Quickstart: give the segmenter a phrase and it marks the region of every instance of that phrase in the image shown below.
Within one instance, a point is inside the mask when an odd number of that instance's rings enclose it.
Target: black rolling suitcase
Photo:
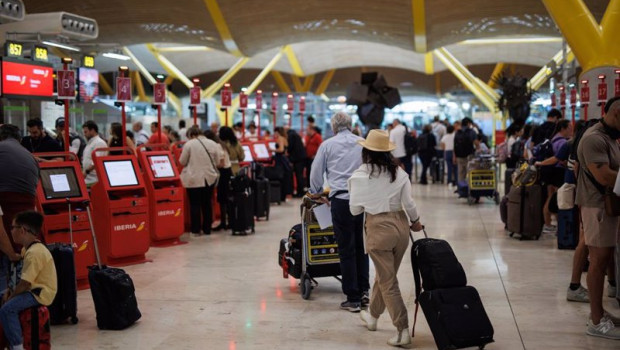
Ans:
[[[411,260],[415,286],[416,304],[412,334],[414,337],[417,318],[418,304],[421,306],[439,350],[456,349],[474,346],[482,348],[487,344],[493,342],[494,331],[477,292],[474,287],[466,286],[467,282],[465,272],[447,241],[436,239],[429,239],[424,231],[425,238],[414,242],[412,236]]]
[[[434,183],[444,183],[444,165],[443,158],[439,158],[435,157],[432,160],[430,170],[433,184]]]
[[[558,249],[575,249],[579,242],[579,223],[577,209],[575,206],[575,208],[566,210],[562,209],[558,210],[557,216],[558,224],[557,229],[558,227],[557,235]]]
[[[543,198],[542,187],[539,185],[532,185],[530,186],[513,186],[508,195],[507,214],[507,220],[506,227],[511,236],[518,234],[521,240],[528,239],[539,239],[541,234],[544,221],[542,212]]]
[[[72,324],[78,323],[77,312],[77,294],[76,273],[73,248],[70,244],[60,243],[50,243],[47,247],[53,258],[57,276],[57,292],[52,304],[48,306],[50,317],[50,321],[53,325],[66,323],[69,318]]]
[[[281,183],[280,181],[276,181],[270,180],[270,203],[277,203],[279,206],[281,202]]]
[[[252,180],[245,174],[243,170],[231,180],[232,196],[231,195],[232,201],[230,204],[230,216],[229,220],[232,232],[233,235],[242,234],[254,233],[254,197]]]
[[[258,218],[265,218],[269,221],[271,195],[270,192],[270,183],[268,179],[259,177],[254,180],[254,215]]]
[[[88,278],[95,308],[97,324],[98,328],[104,330],[122,330],[134,324],[137,320],[141,318],[141,314],[138,308],[134,285],[132,280],[128,274],[123,270],[118,268],[111,268],[101,264],[98,248],[96,236],[93,230],[93,224],[89,206],[87,205],[87,212],[91,229],[92,237],[96,255],[97,265],[91,266],[89,268]]]

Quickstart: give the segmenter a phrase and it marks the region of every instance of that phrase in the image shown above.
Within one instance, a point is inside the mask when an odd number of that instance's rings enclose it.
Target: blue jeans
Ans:
[[[347,297],[347,301],[359,303],[361,301],[362,293],[370,289],[369,280],[369,262],[368,255],[364,253],[363,238],[363,215],[354,216],[351,214],[348,200],[333,198],[331,201],[331,209],[334,232],[338,245],[342,278],[342,288],[343,292]]]
[[[19,319],[19,313],[24,310],[32,307],[40,305],[30,292],[24,292],[12,298],[0,308],[0,323],[1,323],[6,337],[11,347],[23,344],[22,331],[21,325]]]
[[[456,186],[458,175],[458,169],[454,163],[453,162],[453,151],[445,151],[445,155],[444,158],[446,163],[447,169],[447,177],[448,175],[447,183],[451,183]]]

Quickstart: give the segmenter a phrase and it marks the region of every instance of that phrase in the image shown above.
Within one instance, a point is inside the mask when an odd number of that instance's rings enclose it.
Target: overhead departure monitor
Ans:
[[[103,163],[109,183],[110,187],[116,187],[131,186],[138,185],[138,180],[136,174],[135,169],[131,160],[107,160],[102,162]]]
[[[256,155],[258,159],[267,159],[271,156],[266,144],[264,143],[255,143],[254,145],[253,143],[254,152]]]
[[[82,197],[82,193],[76,176],[74,167],[58,167],[54,168],[44,168],[40,169],[40,177],[43,190],[46,199],[60,199],[67,198]]]
[[[170,159],[167,155],[151,155],[147,156],[149,163],[150,167],[154,177],[158,179],[163,178],[171,178],[175,176],[173,168]]]
[[[242,145],[245,155],[244,162],[250,162],[254,161],[251,150],[249,145]]]

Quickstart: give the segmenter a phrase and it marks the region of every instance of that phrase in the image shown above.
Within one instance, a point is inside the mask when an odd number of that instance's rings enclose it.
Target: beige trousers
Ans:
[[[376,215],[366,214],[365,226],[366,230],[366,249],[375,266],[376,274],[370,301],[369,311],[372,316],[377,318],[387,309],[394,325],[399,331],[408,328],[408,321],[407,310],[401,295],[397,278],[397,274],[400,264],[409,244],[409,221],[404,211],[397,212],[381,213]]]
[[[465,181],[467,176],[467,167],[468,163],[471,158],[472,157],[464,157],[466,158],[457,157],[456,159],[457,165],[458,181]]]

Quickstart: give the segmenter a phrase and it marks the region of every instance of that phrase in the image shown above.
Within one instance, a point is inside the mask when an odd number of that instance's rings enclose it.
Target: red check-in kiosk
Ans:
[[[151,150],[147,151],[140,147],[138,155],[143,174],[149,201],[150,237],[152,246],[168,246],[187,243],[178,239],[184,232],[184,196],[185,190],[182,185],[172,153],[160,146],[161,150]],[[155,149],[152,144],[147,146],[151,149]]]
[[[147,262],[145,255],[150,245],[149,200],[145,184],[136,157],[129,148],[104,148],[97,151],[122,151],[126,153],[119,155],[98,156],[93,151],[93,162],[97,173],[98,181],[91,189],[91,195],[94,214],[94,222],[99,245],[100,254],[105,263],[111,265],[126,265]]]
[[[73,153],[45,153],[34,155],[41,158],[56,157],[63,159],[59,161],[39,163],[39,174],[40,180],[37,187],[37,199],[36,203],[37,211],[44,215],[43,235],[46,243],[64,243],[71,244],[73,248],[77,283],[79,289],[89,288],[87,267],[96,263],[90,228],[86,208],[89,204],[89,197],[78,159]],[[72,228],[73,235],[69,234]]]

